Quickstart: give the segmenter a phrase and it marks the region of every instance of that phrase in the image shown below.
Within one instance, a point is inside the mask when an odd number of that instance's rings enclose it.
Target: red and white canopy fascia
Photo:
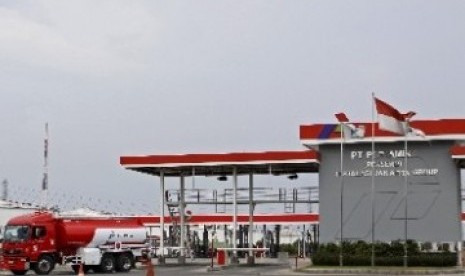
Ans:
[[[295,213],[291,214],[275,213],[270,213],[266,214],[254,214],[253,219],[254,223],[262,225],[263,224],[292,224],[296,225],[301,224],[317,224],[319,221],[319,214],[315,213]],[[224,224],[233,224],[233,215],[227,214],[194,214],[186,220],[186,224],[205,224],[209,225]],[[160,216],[137,216],[141,221],[144,224],[148,226],[153,225],[160,225]],[[239,214],[236,221],[240,224],[249,224],[249,215],[243,214]],[[169,216],[164,216],[164,223],[169,224],[174,223],[173,218]]]
[[[255,152],[225,153],[215,153],[160,155],[130,156],[124,156],[120,157],[120,163],[124,168],[154,175],[160,175],[162,171],[164,176],[199,175],[232,175],[235,168],[237,174],[273,174],[277,175],[281,174],[304,173],[318,172],[319,164],[319,152],[312,150],[304,150],[302,151],[277,151]]]
[[[438,120],[419,120],[410,122],[410,127],[423,131],[426,137],[410,135],[407,135],[407,141],[425,141],[444,140],[455,141],[458,143],[465,143],[465,119],[442,119]],[[337,122],[329,124],[300,125],[300,139],[302,144],[307,147],[317,149],[319,145],[332,144],[341,144],[341,132]],[[356,123],[358,122],[351,122],[356,128],[365,128],[365,134],[363,138],[356,138],[343,141],[346,143],[371,143],[373,139],[376,142],[399,142],[404,141],[405,137],[392,132],[380,130],[377,123],[374,124],[374,134],[372,130],[372,123],[368,122]]]

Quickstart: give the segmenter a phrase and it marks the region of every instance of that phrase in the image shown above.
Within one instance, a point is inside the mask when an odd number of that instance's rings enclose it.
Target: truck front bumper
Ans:
[[[3,260],[2,264],[2,268],[6,270],[29,270],[30,266],[30,264],[26,257],[4,257]]]

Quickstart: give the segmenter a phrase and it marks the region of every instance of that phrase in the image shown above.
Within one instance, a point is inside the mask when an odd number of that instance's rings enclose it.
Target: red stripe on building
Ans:
[[[422,130],[427,136],[450,135],[465,135],[465,119],[444,119],[440,120],[423,120],[413,121],[410,123],[411,127]],[[319,139],[319,136],[325,124],[314,124],[310,125],[300,125],[300,140],[312,140]],[[375,123],[375,137],[400,137],[397,135],[390,132],[380,130],[377,123]],[[365,137],[372,137],[372,124],[369,122],[364,122],[362,123],[353,123],[356,127],[365,126]],[[329,138],[340,139],[340,132],[333,132]]]
[[[459,145],[451,147],[450,151],[451,155],[455,156],[459,156],[461,155],[465,156],[465,146],[460,146]]]

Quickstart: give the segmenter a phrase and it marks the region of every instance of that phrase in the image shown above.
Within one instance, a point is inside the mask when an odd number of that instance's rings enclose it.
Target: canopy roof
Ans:
[[[340,144],[341,134],[338,124],[316,124],[300,126],[300,141],[310,150],[296,151],[237,152],[229,153],[209,153],[160,155],[126,156],[120,157],[120,163],[124,168],[153,175],[159,175],[163,172],[164,176],[182,176],[201,175],[205,176],[232,175],[235,169],[237,174],[271,174],[276,175],[302,173],[313,173],[319,171],[320,158],[317,146],[325,144]],[[465,142],[465,119],[443,119],[439,120],[420,120],[411,122],[410,126],[425,132],[425,137],[417,136],[406,137],[410,141],[422,141],[445,140],[454,141],[457,146],[451,149],[452,158],[456,160],[462,168],[465,167]],[[379,142],[399,142],[404,140],[405,138],[394,133],[380,130],[377,123],[374,124],[374,134],[372,130],[372,123],[352,123],[357,127],[365,127],[365,137],[344,142],[346,143],[361,143],[374,141]]]
[[[312,150],[306,150],[302,151],[277,151],[255,152],[196,154],[168,155],[125,156],[120,157],[120,163],[124,168],[153,175],[160,175],[162,171],[165,176],[182,176],[201,175],[205,176],[216,175],[232,175],[235,168],[237,174],[274,174],[272,175],[318,172],[319,164],[319,152]]]

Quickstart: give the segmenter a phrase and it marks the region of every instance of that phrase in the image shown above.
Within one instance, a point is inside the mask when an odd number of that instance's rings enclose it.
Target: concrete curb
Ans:
[[[403,269],[399,269],[395,268],[391,269],[385,268],[375,269],[369,268],[365,269],[361,268],[357,269],[349,269],[351,268],[343,269],[335,269],[313,268],[306,268],[302,269],[295,270],[295,272],[312,275],[313,274],[338,274],[361,275],[434,275],[457,274],[465,274],[465,269],[461,268],[439,269],[423,269],[419,268]]]
[[[206,270],[208,272],[220,271],[224,269],[224,267],[222,266],[208,266]]]

